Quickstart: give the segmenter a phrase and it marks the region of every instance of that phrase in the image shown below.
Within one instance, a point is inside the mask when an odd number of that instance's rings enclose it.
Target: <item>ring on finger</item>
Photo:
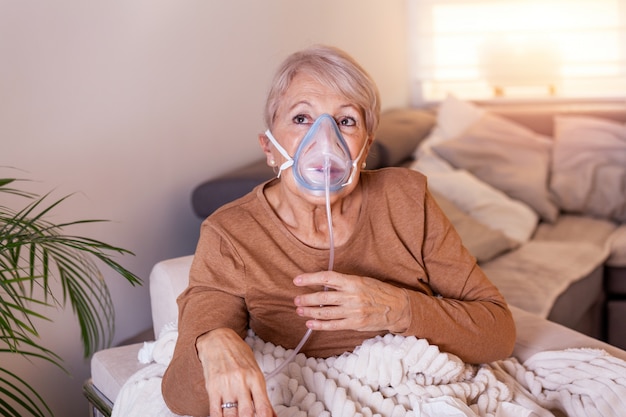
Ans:
[[[236,402],[226,402],[222,404],[221,407],[223,409],[235,408],[238,407],[238,403]]]

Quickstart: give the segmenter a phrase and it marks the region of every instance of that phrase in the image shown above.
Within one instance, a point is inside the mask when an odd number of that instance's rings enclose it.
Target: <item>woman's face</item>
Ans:
[[[319,116],[326,113],[333,117],[350,151],[351,158],[356,158],[364,146],[369,146],[364,117],[359,108],[338,92],[318,82],[307,74],[297,74],[283,96],[278,107],[271,131],[276,140],[283,146],[289,155],[293,156],[302,139]],[[313,196],[297,187],[291,169],[287,169],[280,175],[289,190],[301,196],[311,203],[318,204],[325,201],[323,196]],[[358,182],[358,172],[352,183],[333,195],[333,199],[349,194],[356,186]],[[271,146],[272,156],[276,162],[279,167],[285,161],[280,153]],[[367,148],[358,162],[355,168],[359,170],[367,154]]]

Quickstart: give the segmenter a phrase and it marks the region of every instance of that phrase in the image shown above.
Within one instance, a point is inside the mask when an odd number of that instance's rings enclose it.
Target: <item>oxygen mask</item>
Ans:
[[[299,186],[316,195],[323,195],[325,191],[335,192],[352,182],[357,172],[356,166],[365,149],[365,144],[359,154],[353,161],[350,151],[333,117],[328,114],[322,114],[312,125],[301,141],[292,158],[283,147],[278,143],[269,130],[264,133],[286,160],[279,168],[278,178],[285,169],[291,167],[295,181]]]

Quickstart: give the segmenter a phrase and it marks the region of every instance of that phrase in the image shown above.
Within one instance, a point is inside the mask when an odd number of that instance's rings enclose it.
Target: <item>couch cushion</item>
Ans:
[[[141,364],[138,360],[138,352],[144,344],[140,343],[112,348],[99,351],[94,354],[91,360],[91,377],[94,386],[112,402],[114,403],[123,385],[133,374],[148,364]]]
[[[593,244],[600,248],[609,250],[609,241],[615,230],[618,226],[610,221],[577,215],[567,214],[562,214],[555,223],[540,223],[533,237],[534,240],[555,241],[580,242],[585,242]]]
[[[570,285],[586,277],[603,264],[607,256],[607,251],[593,244],[585,242],[566,242],[531,240],[517,249],[502,255],[480,266],[502,293],[509,303],[545,318],[549,316],[556,300]],[[578,304],[574,307],[581,311],[586,311],[595,301],[595,297],[588,297],[588,301],[582,300],[589,305]],[[601,290],[601,283],[597,283],[597,287]]]
[[[513,354],[518,359],[523,362],[538,352],[558,350],[572,348],[589,348],[602,349],[619,358],[626,360],[626,352],[616,347],[589,337],[556,323],[544,320],[535,315],[514,306],[509,306],[515,321],[517,332],[517,337]]]
[[[592,244],[607,252],[606,269],[604,279],[604,285],[609,294],[626,294],[626,225],[618,226],[610,221],[577,215],[562,214],[556,223],[552,224],[540,223],[534,236],[534,240],[570,242],[584,242]],[[620,269],[625,271],[619,274]]]

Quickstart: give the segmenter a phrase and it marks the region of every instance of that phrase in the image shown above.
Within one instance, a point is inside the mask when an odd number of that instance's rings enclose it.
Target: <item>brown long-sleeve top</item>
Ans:
[[[491,283],[462,244],[459,236],[427,190],[426,178],[418,172],[400,168],[361,172],[360,182],[363,192],[362,206],[355,230],[347,243],[335,249],[334,270],[343,273],[372,277],[410,290],[411,324],[403,335],[416,335],[471,363],[483,363],[507,357],[512,353],[515,337],[514,322],[503,297]],[[221,208],[203,222],[200,237],[191,270],[189,287],[179,296],[179,335],[173,358],[162,382],[163,396],[171,410],[179,414],[196,415],[208,414],[208,400],[201,367],[195,347],[196,338],[212,329],[225,327],[232,328],[243,337],[249,327],[263,340],[294,349],[306,331],[305,320],[295,314],[294,297],[312,289],[295,287],[291,280],[300,273],[327,270],[329,251],[312,248],[297,240],[282,223],[264,197],[262,184],[246,196]],[[326,357],[352,350],[364,340],[382,333],[353,331],[316,331],[301,350],[309,356]]]

